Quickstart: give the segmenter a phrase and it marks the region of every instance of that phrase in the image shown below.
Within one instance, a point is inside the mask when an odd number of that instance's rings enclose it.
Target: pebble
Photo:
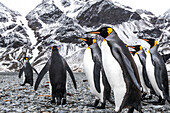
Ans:
[[[18,79],[18,75],[0,75],[0,80],[3,80],[3,82],[0,82],[0,112],[25,112],[38,113],[36,112],[49,113],[53,112],[55,113],[57,112],[64,113],[68,112],[73,113],[73,112],[80,113],[98,113],[96,112],[103,113],[107,113],[114,112],[114,105],[113,105],[108,102],[106,104],[106,109],[99,109],[87,107],[86,104],[94,103],[95,99],[95,97],[91,95],[91,94],[88,87],[88,82],[84,82],[82,81],[87,79],[83,73],[76,73],[75,76],[76,82],[77,80],[77,85],[78,89],[76,90],[74,89],[73,84],[69,76],[68,79],[68,86],[67,93],[69,93],[73,95],[74,96],[67,96],[67,103],[66,105],[62,105],[56,106],[58,105],[53,105],[50,103],[51,99],[51,97],[46,96],[48,97],[38,96],[39,95],[50,95],[50,92],[49,87],[43,87],[47,85],[47,83],[45,82],[49,81],[48,76],[48,75],[43,78],[41,82],[37,91],[34,91],[32,87],[28,84],[25,85],[27,86],[20,86],[20,79]],[[170,112],[170,104],[166,102],[166,105],[160,106],[156,106],[150,105],[142,106],[142,111],[143,109],[144,113],[149,113],[160,112],[166,113]],[[123,108],[122,113],[126,113],[128,109],[124,109]],[[37,76],[35,76],[34,81],[35,81]],[[134,113],[138,113],[136,110]]]

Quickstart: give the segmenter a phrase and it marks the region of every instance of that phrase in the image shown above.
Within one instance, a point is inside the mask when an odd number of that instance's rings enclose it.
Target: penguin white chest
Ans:
[[[84,69],[86,76],[87,77],[90,88],[91,93],[96,96],[100,99],[101,99],[102,102],[103,100],[103,93],[104,87],[102,81],[102,75],[100,75],[100,81],[101,93],[98,93],[95,87],[94,82],[94,74],[93,76],[94,72],[93,74],[94,66],[94,62],[92,58],[92,54],[90,48],[87,48],[84,54]]]
[[[106,41],[103,41],[102,44],[101,48],[102,54],[102,60],[104,69],[108,80],[114,93],[115,99],[115,111],[117,112],[119,110],[125,95],[126,91],[126,84],[123,76],[123,72],[121,68],[119,63],[117,61],[113,56],[111,52],[111,50]]]
[[[142,87],[144,91],[144,92],[149,93],[150,90],[148,89],[144,81],[143,74],[143,67],[140,60],[138,55],[136,54],[135,53],[134,57],[133,57],[137,67],[140,79]]]
[[[23,83],[24,83],[26,79],[25,72],[23,72]],[[23,66],[25,70],[26,68],[26,61],[24,61],[24,65]]]
[[[148,51],[146,58],[146,68],[148,76],[148,77],[155,92],[155,93],[163,98],[163,94],[161,90],[160,90],[156,81],[155,74],[154,65],[152,64],[152,60],[151,55]]]

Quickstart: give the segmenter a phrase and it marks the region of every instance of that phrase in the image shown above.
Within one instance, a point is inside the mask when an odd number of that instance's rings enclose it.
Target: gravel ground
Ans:
[[[106,113],[110,112],[114,112],[114,105],[113,105],[108,102],[107,101],[106,107],[107,108],[103,110],[92,108],[87,107],[86,105],[94,102],[95,101],[95,97],[90,94],[88,87],[88,83],[84,81],[86,78],[84,74],[85,73],[74,73],[77,83],[78,90],[75,90],[69,76],[68,78],[67,93],[69,93],[67,96],[67,104],[62,106],[62,105],[56,106],[58,105],[52,105],[50,102],[51,98],[50,95],[49,97],[50,93],[48,82],[48,74],[43,78],[41,82],[37,91],[34,91],[32,87],[28,84],[25,85],[27,86],[22,86],[18,85],[21,84],[22,80],[18,78],[18,73],[0,73],[0,112],[4,113],[9,112],[28,112],[26,113],[33,112],[38,113],[40,112],[45,113],[52,112],[67,113],[65,112],[91,113],[106,112]],[[170,105],[166,101],[166,105],[162,105],[156,106],[150,104],[144,105],[144,102],[142,105],[142,110],[146,113],[170,113]],[[121,113],[126,113],[128,109],[124,109]],[[34,82],[36,79],[37,75],[34,75]],[[136,110],[135,113],[139,113]]]

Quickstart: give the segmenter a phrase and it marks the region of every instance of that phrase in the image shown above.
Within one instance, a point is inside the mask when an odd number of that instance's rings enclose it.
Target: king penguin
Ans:
[[[146,56],[145,51],[144,51],[142,46],[140,45],[136,45],[134,46],[127,46],[134,49],[135,49],[135,53],[133,55],[134,60],[137,66],[140,79],[142,88],[143,95],[142,96],[144,100],[145,98],[145,97],[148,93],[149,97],[150,100],[151,98],[151,91],[149,90],[153,90],[148,77],[146,70]]]
[[[123,42],[118,36],[116,32],[110,27],[103,27],[96,31],[86,32],[92,34],[98,34],[105,38],[104,39],[101,46],[102,58],[103,67],[105,71],[107,79],[113,91],[115,100],[115,111],[117,112],[121,112],[122,109],[126,107],[130,108],[129,109],[128,113],[133,113],[134,109],[135,109],[141,112],[141,87],[138,72],[136,65],[128,49]]]
[[[73,74],[69,66],[65,60],[59,53],[58,48],[57,46],[54,46],[51,48],[52,50],[51,56],[48,61],[39,74],[34,87],[35,91],[36,91],[40,83],[40,82],[45,74],[46,74],[48,70],[49,72],[50,83],[52,87],[51,89],[52,97],[51,104],[55,103],[55,99],[57,99],[57,105],[62,105],[66,104],[66,80],[67,76],[66,75],[66,71],[68,71],[73,82],[75,89],[77,89],[76,82]]]
[[[88,46],[85,51],[84,56],[84,67],[85,73],[87,77],[90,88],[91,93],[97,97],[97,99],[95,101],[94,105],[91,105],[95,107],[98,105],[100,99],[101,103],[101,106],[96,108],[103,109],[105,109],[106,101],[107,100],[113,104],[115,103],[111,100],[111,88],[109,84],[104,71],[102,67],[101,56],[101,51],[95,39],[93,38],[79,38],[84,41],[85,41]],[[99,82],[100,82],[100,87],[95,88],[95,84],[94,82],[98,83]],[[99,80],[98,82],[94,81],[96,80]],[[94,78],[94,77],[98,77],[95,79]],[[98,84],[97,86],[99,86]]]
[[[148,76],[148,77],[153,88],[155,93],[159,98],[158,102],[153,102],[153,104],[155,104],[164,105],[166,100],[168,100],[169,103],[170,101],[169,94],[168,77],[167,70],[163,59],[161,55],[159,54],[158,49],[159,45],[158,45],[156,40],[154,39],[150,39],[144,38],[146,39],[142,39],[146,41],[150,44],[150,48],[147,53],[146,58],[146,69]]]
[[[35,71],[38,76],[38,73],[35,68],[32,67],[29,61],[29,58],[28,57],[24,57],[24,63],[22,68],[20,69],[19,74],[19,78],[21,78],[22,74],[23,74],[24,77],[23,78],[24,83],[20,85],[23,86],[27,83],[31,85],[32,87],[33,85],[33,69]],[[25,72],[24,73],[24,74],[22,73]]]

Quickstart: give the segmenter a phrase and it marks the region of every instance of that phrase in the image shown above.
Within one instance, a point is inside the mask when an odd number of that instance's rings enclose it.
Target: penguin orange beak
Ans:
[[[86,34],[100,34],[100,32],[96,31],[93,31],[89,32],[84,33]]]
[[[136,47],[132,46],[127,46],[134,49]]]
[[[150,40],[146,39],[141,39],[148,42]]]
[[[80,38],[78,38],[84,41],[88,41],[86,39]]]

